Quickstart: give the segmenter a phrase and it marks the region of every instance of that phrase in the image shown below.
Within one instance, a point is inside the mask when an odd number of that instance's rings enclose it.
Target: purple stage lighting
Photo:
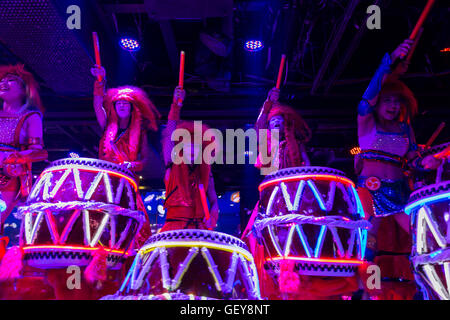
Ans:
[[[264,47],[263,42],[259,40],[249,40],[245,42],[245,46],[244,47],[246,51],[255,52],[262,50]]]
[[[136,39],[125,37],[126,38],[121,38],[119,42],[121,47],[125,50],[128,51],[137,51],[140,49],[140,45],[138,41]]]

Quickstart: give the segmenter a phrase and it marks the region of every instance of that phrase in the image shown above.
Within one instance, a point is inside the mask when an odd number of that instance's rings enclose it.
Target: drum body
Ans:
[[[102,298],[106,300],[120,299],[145,300],[158,300],[162,299],[179,300],[198,300],[221,299],[231,300],[238,299],[260,299],[257,273],[253,258],[246,246],[241,240],[227,234],[206,230],[188,229],[163,232],[152,236],[139,251],[120,290],[114,295]]]
[[[421,172],[416,172],[415,179],[415,189],[417,189],[427,185],[438,183],[445,181],[450,180],[450,165],[446,157],[444,157],[441,166],[436,170],[429,170]],[[429,148],[421,152],[421,157],[424,158],[429,155],[437,156],[444,153],[449,152],[447,150],[450,146],[450,142],[438,145]]]
[[[410,197],[409,202],[404,211],[411,216],[413,231],[413,243],[411,256],[411,260],[415,273],[416,281],[420,287],[425,299],[435,299],[450,300],[450,200],[450,181],[445,181],[440,183],[424,187],[413,192]]]
[[[344,176],[342,172],[333,169],[320,167],[300,167],[283,169],[266,177],[259,187],[260,193],[260,203],[259,214],[254,224],[254,232],[258,239],[264,246],[264,268],[272,278],[277,279],[280,274],[280,262],[288,260],[294,263],[294,271],[300,275],[317,276],[349,277],[355,275],[358,267],[363,263],[365,252],[367,233],[370,223],[365,220],[363,210],[353,182]]]
[[[20,235],[20,243],[24,253],[24,260],[28,266],[43,269],[61,268],[74,265],[86,267],[95,252],[101,247],[108,251],[107,266],[114,269],[119,269],[122,263],[128,255],[128,250],[135,236],[144,222],[145,214],[136,210],[136,197],[137,187],[131,172],[118,165],[101,160],[84,158],[69,158],[56,161],[44,170],[34,185],[25,205],[18,209],[16,216],[22,220]]]

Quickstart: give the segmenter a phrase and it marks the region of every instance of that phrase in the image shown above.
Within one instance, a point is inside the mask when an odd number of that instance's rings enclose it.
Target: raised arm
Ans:
[[[162,145],[164,162],[167,169],[173,161],[171,157],[174,146],[174,143],[171,138],[172,134],[175,130],[180,119],[180,114],[182,106],[185,96],[185,92],[181,87],[176,87],[173,98],[168,117],[168,122],[166,128],[162,132]]]
[[[256,130],[263,129],[267,129],[267,121],[268,115],[274,103],[278,102],[280,91],[280,90],[274,87],[269,91],[268,96],[264,103],[262,107],[259,115],[256,122]]]
[[[103,80],[100,83],[97,79],[94,84],[94,92],[93,103],[96,116],[98,122],[102,130],[106,128],[107,116],[103,104],[105,92],[106,80],[106,73],[104,67],[99,67],[95,64],[94,68],[91,68],[91,74],[96,77],[101,74]]]
[[[369,130],[371,129],[374,124],[373,112],[378,99],[379,94],[383,84],[391,73],[392,71],[393,63],[403,55],[407,55],[413,43],[412,40],[407,39],[394,50],[390,56],[387,52],[384,56],[381,63],[370,82],[358,106],[358,133],[360,136],[365,134]]]

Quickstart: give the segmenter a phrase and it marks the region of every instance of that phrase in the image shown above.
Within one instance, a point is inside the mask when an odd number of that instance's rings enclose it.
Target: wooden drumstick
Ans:
[[[417,22],[414,28],[409,37],[410,40],[414,40],[416,37],[419,31],[426,19],[435,1],[436,0],[428,0],[428,1]]]
[[[445,122],[442,122],[439,126],[435,131],[427,142],[425,146],[426,148],[431,146],[434,141],[444,128],[446,124]]]
[[[282,54],[282,56],[279,68],[277,80],[276,87],[278,89],[280,89],[281,85],[282,77],[285,64],[286,60],[286,55],[284,54]]]
[[[94,46],[95,56],[96,65],[100,68],[101,66],[100,50],[99,45],[99,41],[98,37],[97,32],[94,32],[92,33]],[[97,79],[100,83],[103,79],[104,78],[100,75],[99,76],[98,74]]]

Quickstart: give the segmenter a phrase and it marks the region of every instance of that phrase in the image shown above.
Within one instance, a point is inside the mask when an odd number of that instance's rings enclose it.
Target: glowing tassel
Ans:
[[[94,252],[93,257],[91,261],[87,267],[84,273],[85,279],[90,283],[94,283],[97,281],[103,281],[107,280],[107,263],[106,265],[108,253],[102,248],[101,248]]]
[[[294,261],[282,260],[280,262],[280,275],[278,280],[280,292],[285,294],[290,293],[297,293],[299,289],[300,285],[300,279],[298,274],[294,270]]]
[[[1,262],[0,269],[0,281],[4,281],[17,279],[21,276],[21,272],[23,268],[23,251],[21,247],[15,246],[9,249],[5,254]]]

